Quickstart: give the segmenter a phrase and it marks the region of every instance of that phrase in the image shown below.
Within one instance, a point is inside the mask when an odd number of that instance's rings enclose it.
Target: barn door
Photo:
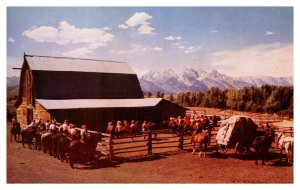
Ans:
[[[29,109],[31,108],[27,109],[27,125],[29,125],[33,119],[33,109]]]

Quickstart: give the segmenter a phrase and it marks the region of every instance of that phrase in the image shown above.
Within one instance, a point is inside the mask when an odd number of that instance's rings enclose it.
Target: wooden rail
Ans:
[[[190,137],[186,137],[183,133],[178,133],[175,137],[171,130],[157,130],[153,131],[149,130],[151,131],[146,131],[142,132],[142,135],[134,136],[139,139],[129,141],[128,138],[132,139],[132,136],[122,137],[116,138],[112,135],[104,133],[100,133],[95,131],[87,131],[91,133],[96,133],[101,135],[101,139],[98,144],[97,148],[101,153],[102,155],[107,156],[109,160],[113,160],[115,155],[124,154],[145,152],[146,151],[149,155],[153,154],[153,150],[157,151],[159,149],[173,148],[177,148],[180,150],[184,149],[184,147],[189,148],[191,147],[190,141]],[[216,131],[212,131],[211,140],[215,139],[216,135]],[[152,137],[160,134],[164,136],[154,138]],[[218,130],[217,128],[214,130]]]

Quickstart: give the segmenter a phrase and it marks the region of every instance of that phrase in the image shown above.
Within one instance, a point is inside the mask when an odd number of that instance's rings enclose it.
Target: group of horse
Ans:
[[[21,141],[23,147],[27,146],[31,150],[33,145],[35,150],[41,150],[45,153],[48,153],[52,156],[64,162],[64,161],[69,162],[71,168],[74,168],[74,164],[79,162],[82,163],[87,162],[92,163],[96,163],[95,156],[96,148],[98,143],[101,139],[101,133],[91,133],[87,132],[81,134],[81,129],[73,129],[77,132],[71,135],[68,131],[60,127],[58,123],[54,123],[56,131],[51,129],[47,130],[46,131],[45,124],[42,123],[37,125],[30,125],[25,128],[21,128],[19,122],[14,122],[10,132],[11,132],[11,142],[13,135],[16,142],[19,141],[20,134],[22,138]]]
[[[291,165],[293,165],[293,157],[294,141],[293,137],[285,136],[283,132],[276,130],[278,131],[276,131],[271,128],[267,128],[261,135],[261,133],[256,136],[251,144],[254,150],[255,154],[255,164],[258,164],[258,160],[260,159],[262,160],[262,164],[265,165],[265,161],[268,161],[268,153],[270,148],[272,144],[272,141],[276,143],[280,151],[280,161],[282,161],[282,157],[283,153],[284,150],[287,158],[287,162]],[[199,154],[200,158],[203,152],[204,157],[206,157],[206,153],[208,146],[208,144],[210,137],[209,133],[206,131],[197,134],[193,133],[191,137],[191,142],[193,146],[193,151],[192,153],[194,154],[196,149],[196,145],[198,146]],[[251,152],[250,150],[250,146],[246,148],[249,154]],[[216,151],[218,151],[218,148],[216,144]]]
[[[85,133],[84,140],[80,134],[80,130],[77,130],[76,135],[71,135],[56,123],[58,130],[45,130],[45,124],[41,124],[36,126],[28,126],[22,130],[19,123],[16,121],[11,129],[11,142],[14,135],[15,142],[19,140],[19,135],[23,136],[21,141],[24,148],[26,144],[31,149],[34,144],[36,150],[41,150],[45,153],[49,152],[49,154],[62,161],[69,161],[70,166],[73,168],[75,163],[80,162],[95,162],[95,155],[97,144],[101,139],[101,133]],[[269,127],[261,133],[258,133],[250,143],[255,153],[255,163],[258,164],[258,159],[262,159],[262,164],[265,165],[265,163],[268,159],[268,152],[271,146],[272,142],[275,142],[280,150],[280,160],[282,160],[282,154],[284,150],[286,152],[288,164],[293,165],[293,137],[287,137],[282,132],[273,130],[273,129]],[[199,151],[199,157],[201,157],[203,152],[204,157],[206,157],[206,153],[211,136],[210,126],[199,131],[195,130],[191,133],[190,141],[193,146],[193,154],[195,153],[197,145]],[[117,137],[122,134],[131,134],[134,136],[138,131],[140,134],[140,128],[145,131],[157,127],[152,123],[147,122],[142,124],[132,123],[127,128],[131,126],[131,130],[126,130],[126,127],[121,128],[124,130],[117,131],[117,127],[113,126],[112,123],[108,123],[107,132]],[[181,128],[177,125],[173,125],[171,129],[175,128]],[[250,146],[246,146],[246,151],[250,152]],[[238,142],[236,146],[236,152],[238,149]],[[216,145],[216,151],[218,151],[218,147]],[[168,122],[172,124],[172,121]]]

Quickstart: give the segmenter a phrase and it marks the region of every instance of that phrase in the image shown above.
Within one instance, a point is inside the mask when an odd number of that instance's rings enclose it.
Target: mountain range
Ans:
[[[249,86],[253,86],[258,87],[266,84],[270,85],[283,86],[293,86],[293,77],[282,77],[260,76],[255,76],[233,77],[221,73],[216,70],[209,72],[202,70],[196,70],[191,67],[187,67],[184,71],[179,74],[177,74],[171,69],[163,71],[150,71],[145,74],[139,78],[139,80],[141,87],[144,92],[150,92],[155,95],[158,91],[165,94],[175,94],[181,92],[193,92],[206,91],[213,87],[217,87],[220,89],[238,89]],[[15,89],[13,94],[17,93],[20,77],[7,77],[7,87],[11,87],[8,89]]]
[[[240,88],[253,86],[258,87],[268,84],[268,85],[285,86],[293,86],[293,77],[282,77],[260,76],[255,76],[233,77],[221,73],[216,70],[209,72],[202,70],[196,70],[191,67],[187,67],[181,74],[177,74],[171,69],[162,72],[158,71],[150,71],[145,74],[139,78],[140,84],[144,92],[150,92],[153,94],[159,91],[165,94],[175,94],[179,92],[194,92],[205,91],[213,87],[217,87],[220,89],[240,89]]]

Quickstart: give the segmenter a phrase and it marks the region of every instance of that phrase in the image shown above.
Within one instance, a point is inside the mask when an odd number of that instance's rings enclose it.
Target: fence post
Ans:
[[[113,135],[110,135],[109,140],[109,160],[112,161],[113,159]]]
[[[148,131],[148,145],[147,143],[148,147],[148,155],[152,155],[152,135],[151,131]]]
[[[183,150],[183,146],[184,142],[183,144],[184,137],[183,139],[184,135],[184,131],[182,130],[180,134],[179,143],[179,147],[177,147],[181,150]]]

